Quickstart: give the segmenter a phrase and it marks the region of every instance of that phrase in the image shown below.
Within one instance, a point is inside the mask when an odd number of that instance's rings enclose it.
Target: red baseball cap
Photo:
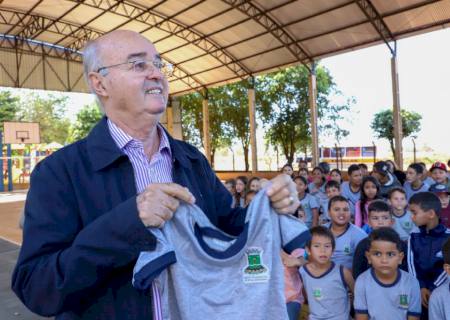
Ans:
[[[447,169],[445,164],[441,162],[436,162],[431,166],[430,171],[431,172],[435,169],[439,169],[447,172]]]

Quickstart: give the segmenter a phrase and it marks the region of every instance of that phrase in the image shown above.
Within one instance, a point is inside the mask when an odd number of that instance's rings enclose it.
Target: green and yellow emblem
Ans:
[[[243,279],[244,283],[250,283],[267,282],[270,278],[269,271],[267,267],[263,263],[262,257],[263,251],[261,248],[256,247],[252,247],[247,249],[246,254],[246,265],[243,270]]]
[[[399,305],[402,309],[403,308],[407,309],[409,307],[408,296],[407,294],[400,294],[399,297]]]

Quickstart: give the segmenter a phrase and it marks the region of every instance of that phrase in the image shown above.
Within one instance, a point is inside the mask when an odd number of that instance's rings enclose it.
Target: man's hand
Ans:
[[[267,191],[267,195],[269,196],[272,206],[278,213],[283,214],[290,214],[294,213],[300,204],[296,190],[295,184],[289,176],[285,174],[281,174],[274,178],[270,181],[270,185]]]
[[[146,227],[157,227],[159,228],[163,227],[164,223],[172,218],[173,214],[179,206],[179,201],[181,200],[193,204],[195,199],[188,189],[177,184],[173,183],[164,183],[160,184],[150,184],[142,193],[137,196],[137,207],[140,219]]]
[[[426,288],[421,288],[421,295],[422,305],[426,308],[428,308],[428,304],[430,295],[430,290]]]

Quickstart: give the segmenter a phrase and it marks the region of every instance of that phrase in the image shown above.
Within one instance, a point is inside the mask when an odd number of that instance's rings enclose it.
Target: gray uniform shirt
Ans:
[[[313,214],[312,209],[317,209],[319,208],[319,204],[316,198],[308,193],[305,193],[305,196],[301,199],[299,199],[300,203],[302,206],[304,210],[305,214],[305,223],[308,228],[311,228],[313,219]]]
[[[409,237],[412,232],[419,232],[419,231],[418,227],[414,224],[411,218],[411,213],[409,210],[405,210],[404,214],[400,216],[393,215],[394,221],[393,229],[398,233],[402,241],[407,241]]]
[[[309,315],[309,320],[320,320],[324,319],[331,320],[344,320],[349,319],[350,305],[347,286],[344,279],[343,267],[332,263],[330,269],[322,275],[318,277],[316,277],[310,273],[306,266],[301,267],[299,271],[305,291],[307,295],[310,314]]]
[[[429,302],[429,319],[431,320],[435,319],[446,320],[450,320],[450,276],[447,276],[446,281],[434,290],[431,295]]]
[[[343,265],[346,269],[352,270],[353,259],[354,253],[359,242],[363,239],[367,237],[367,233],[358,227],[353,224],[349,223],[347,230],[342,234],[336,237],[335,236],[336,246],[332,256],[332,260],[337,264]],[[331,223],[325,226],[331,229]]]
[[[355,288],[355,295],[354,306],[356,314],[368,314],[370,320],[398,319],[401,320],[406,320],[408,315],[420,317],[421,313],[421,296],[419,282],[411,274],[399,269],[397,278],[392,285],[386,285],[380,282],[376,277],[374,270],[370,268],[359,276],[356,281]]]
[[[342,183],[341,188],[341,195],[345,197],[349,202],[352,216],[354,216],[355,212],[355,207],[356,203],[360,200],[360,195],[361,195],[360,191],[357,191],[356,193],[351,190],[350,183],[346,181]]]
[[[152,279],[158,276],[156,280],[161,289],[163,318],[172,320],[187,319],[287,319],[284,291],[284,270],[280,255],[281,248],[289,253],[298,248],[302,248],[310,237],[309,232],[304,224],[293,216],[276,214],[271,208],[269,200],[263,189],[255,197],[248,208],[244,230],[237,238],[224,233],[211,224],[204,213],[197,206],[181,205],[174,215],[173,219],[167,222],[162,230],[151,230],[157,236],[158,242],[155,252],[142,252],[135,266],[133,283],[135,287],[146,290],[150,287]]]
[[[411,184],[410,182],[406,181],[404,184],[403,188],[404,188],[406,195],[407,201],[415,194],[420,192],[424,192],[428,191],[430,186],[427,183],[423,182],[421,186],[417,189],[414,189]]]

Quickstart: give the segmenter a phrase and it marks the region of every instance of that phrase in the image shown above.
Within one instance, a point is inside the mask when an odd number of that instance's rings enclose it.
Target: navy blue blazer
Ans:
[[[44,316],[54,316],[58,319],[151,319],[151,297],[149,293],[136,290],[131,284],[133,266],[140,252],[155,249],[155,239],[147,230],[138,217],[135,181],[131,163],[126,155],[117,147],[108,130],[107,121],[104,117],[94,128],[88,137],[55,152],[37,165],[31,176],[30,187],[25,206],[25,219],[23,245],[12,278],[12,289],[26,306],[34,312]],[[231,209],[231,196],[211,169],[206,159],[196,148],[169,136],[173,163],[173,181],[188,188],[196,198],[196,203],[216,226],[231,234],[238,234],[244,225],[245,209]]]

